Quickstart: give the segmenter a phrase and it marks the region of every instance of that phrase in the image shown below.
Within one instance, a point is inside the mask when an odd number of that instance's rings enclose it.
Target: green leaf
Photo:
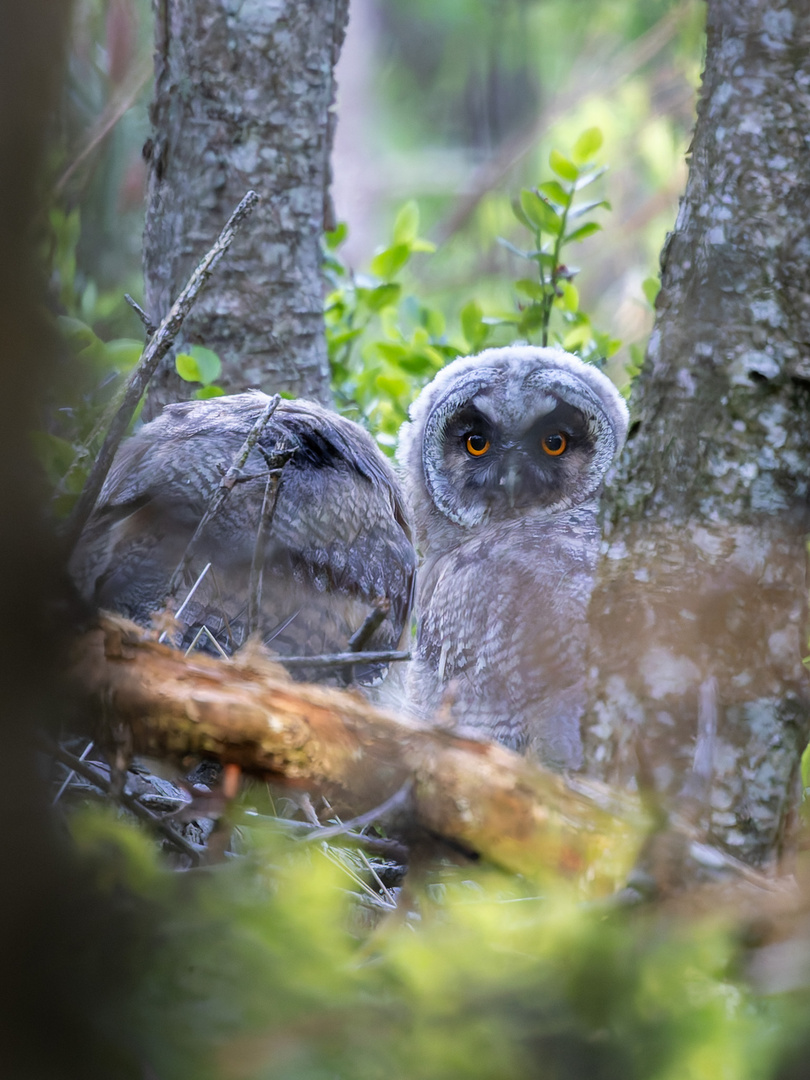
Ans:
[[[533,225],[523,210],[519,199],[512,199],[510,205],[517,220],[526,228],[533,231]],[[498,242],[506,246],[516,254],[521,254],[523,253],[508,241],[499,237]]]
[[[443,314],[439,309],[422,306],[420,310],[419,317],[421,325],[426,329],[431,338],[440,338],[444,335],[446,328],[446,322]]]
[[[579,295],[578,290],[572,282],[564,280],[558,283],[560,294],[558,300],[559,304],[566,312],[575,313],[579,310]]]
[[[194,398],[200,400],[205,400],[226,395],[224,388],[208,385],[210,386],[204,386],[196,390],[194,394]]]
[[[590,168],[582,170],[578,179],[574,185],[574,190],[577,191],[581,190],[589,185],[602,176],[607,170],[607,165],[602,167],[592,169]]]
[[[201,382],[200,373],[195,360],[192,356],[186,353],[177,353],[175,359],[175,368],[178,374],[184,381],[191,382]]]
[[[584,215],[597,208],[603,207],[608,210],[612,209],[610,203],[606,200],[594,200],[571,208],[569,212],[569,220],[574,220]]]
[[[420,219],[419,210],[416,202],[412,199],[400,209],[396,217],[393,228],[393,239],[395,245],[411,245],[417,239]]]
[[[590,323],[586,321],[581,324],[573,328],[563,339],[562,343],[564,348],[569,351],[573,351],[586,345],[591,337],[591,330]]]
[[[462,333],[471,351],[477,351],[488,337],[489,331],[483,321],[483,316],[480,304],[473,299],[463,307],[460,313],[460,318]]]
[[[67,316],[58,316],[57,324],[68,345],[77,353],[88,346],[100,341],[90,326],[78,319]]]
[[[410,391],[410,381],[400,376],[381,374],[376,377],[375,382],[376,387],[388,397],[396,401],[407,396]]]
[[[386,307],[395,305],[399,299],[401,292],[401,284],[388,282],[369,290],[358,290],[358,295],[370,310],[376,312]]]
[[[373,343],[373,351],[384,359],[393,364],[399,364],[403,357],[407,355],[409,350],[403,344],[381,341],[377,341]]]
[[[348,234],[348,227],[346,222],[339,222],[335,229],[324,234],[324,240],[327,250],[334,251],[344,242]]]
[[[579,176],[579,169],[569,160],[556,149],[552,149],[549,158],[549,163],[551,168],[559,177],[570,182],[575,182]]]
[[[412,250],[408,244],[397,244],[381,251],[372,259],[371,266],[372,273],[383,279],[390,279],[403,268],[408,261]]]
[[[556,269],[554,255],[544,252],[535,252],[530,256],[531,260],[537,262],[544,272],[549,275]]]
[[[524,259],[531,259],[533,256],[529,253],[517,247],[508,240],[502,237],[497,237],[497,241],[500,245],[513,254]],[[514,203],[513,207],[518,218],[527,228],[531,229],[532,227],[528,220],[521,210],[519,216]]]
[[[219,357],[214,351],[199,345],[192,345],[189,351],[197,366],[199,373],[198,381],[206,385],[213,383],[222,374],[222,365]]]
[[[660,279],[653,277],[648,277],[642,282],[641,289],[649,305],[654,308],[657,297],[661,287]]]
[[[535,192],[528,189],[522,189],[520,195],[521,206],[532,227],[542,230],[557,237],[562,226],[562,220],[555,210]]]
[[[571,157],[576,166],[583,166],[592,160],[603,144],[603,136],[601,130],[597,127],[591,127],[583,132],[576,141],[572,149]]]
[[[127,372],[135,366],[143,353],[143,344],[135,339],[116,339],[107,343],[105,347],[110,366],[120,372]]]
[[[565,243],[577,242],[581,241],[594,234],[602,230],[601,224],[594,222],[588,222],[581,226],[577,229],[567,235],[564,239]]]
[[[547,318],[547,314],[542,305],[537,304],[533,304],[522,312],[518,325],[519,331],[524,334],[528,333],[543,326]]]
[[[544,299],[546,295],[546,289],[538,282],[532,279],[517,279],[514,284],[517,290],[530,298],[530,299],[540,301]]]
[[[434,253],[437,249],[437,245],[431,241],[424,238],[417,237],[411,244],[411,251],[415,253],[421,252],[428,253]]]
[[[345,344],[358,338],[363,332],[362,327],[357,327],[337,333],[331,333],[327,330],[327,338],[330,349],[336,349]]]
[[[414,351],[409,351],[400,359],[399,364],[402,370],[416,376],[430,376],[443,366],[444,360],[438,352],[429,348],[424,348]]]
[[[548,198],[563,208],[568,206],[572,197],[572,193],[567,192],[556,179],[539,185],[538,190]]]
[[[66,440],[44,431],[33,431],[31,437],[37,458],[45,470],[50,482],[54,485],[70,470],[77,456],[77,447]]]
[[[801,759],[801,773],[802,785],[806,796],[807,790],[810,786],[810,746],[808,746],[803,753]]]
[[[397,308],[393,307],[384,307],[379,314],[380,323],[383,334],[388,338],[395,341],[401,339],[398,322],[399,316],[399,312]]]
[[[81,363],[91,365],[101,371],[107,371],[109,367],[109,360],[106,345],[94,332],[90,326],[78,319],[60,315],[57,320],[57,324],[74,356]]]

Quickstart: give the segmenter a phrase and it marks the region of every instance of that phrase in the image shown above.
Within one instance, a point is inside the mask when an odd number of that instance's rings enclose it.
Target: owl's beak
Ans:
[[[518,462],[511,454],[506,463],[506,466],[500,478],[499,483],[504,489],[510,510],[514,508],[516,494],[521,482],[521,470]]]

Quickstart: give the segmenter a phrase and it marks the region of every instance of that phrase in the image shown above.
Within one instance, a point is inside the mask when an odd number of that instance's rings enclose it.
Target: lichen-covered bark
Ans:
[[[610,781],[633,782],[641,759],[657,790],[668,797],[680,793],[697,747],[711,778],[704,814],[712,835],[747,861],[762,865],[777,853],[793,808],[800,754],[807,741],[808,690],[802,666],[807,605],[805,564],[810,456],[810,4],[805,0],[709,0],[706,67],[687,190],[662,259],[662,286],[647,360],[634,392],[635,424],[615,481],[608,510],[606,552],[592,606],[591,712],[586,738],[589,771]]]
[[[252,187],[263,197],[260,206],[183,328],[186,342],[205,344],[219,353],[225,367],[221,384],[232,392],[255,386],[330,402],[329,373],[323,329],[320,236],[331,221],[329,162],[334,128],[334,71],[348,16],[348,0],[156,0],[156,90],[152,108],[153,136],[148,150],[150,173],[144,252],[147,310],[155,323],[165,315],[180,288],[246,191]],[[190,396],[193,387],[176,377],[171,356],[154,380],[145,415],[154,415],[164,403]]]

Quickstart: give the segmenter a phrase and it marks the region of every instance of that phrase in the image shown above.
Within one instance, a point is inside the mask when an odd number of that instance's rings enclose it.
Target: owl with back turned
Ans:
[[[558,349],[517,346],[487,350],[476,356],[457,359],[440,372],[415,401],[400,436],[399,455],[421,558],[417,589],[417,642],[406,684],[410,707],[424,719],[449,718],[458,726],[528,754],[557,769],[576,769],[583,762],[580,725],[583,708],[588,608],[599,549],[598,495],[606,473],[624,444],[628,421],[627,406],[609,379],[597,369]]]
[[[243,645],[252,626],[248,615],[252,598],[260,600],[254,627],[263,643],[281,657],[343,653],[377,607],[382,617],[363,646],[364,651],[395,650],[409,621],[416,558],[397,477],[369,434],[354,423],[311,401],[282,401],[261,432],[221,507],[207,522],[173,599],[177,617],[176,644],[232,653]],[[221,482],[270,399],[257,391],[171,405],[122,444],[70,564],[81,594],[93,605],[118,611],[145,625],[166,605],[171,581]],[[341,680],[344,669],[296,667],[295,677],[321,681]],[[357,682],[375,682],[384,672],[384,666],[360,663],[348,669]],[[281,452],[286,462],[274,478],[273,466]],[[278,481],[274,499],[268,500],[268,482]]]

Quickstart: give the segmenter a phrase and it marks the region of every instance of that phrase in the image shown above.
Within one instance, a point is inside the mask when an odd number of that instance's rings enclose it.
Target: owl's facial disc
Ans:
[[[509,429],[487,416],[481,407],[485,402],[473,401],[466,404],[448,419],[443,438],[443,471],[463,504],[466,523],[521,514],[530,508],[551,509],[562,508],[575,502],[580,480],[593,458],[593,437],[586,418],[579,410],[555,398],[546,398],[546,409],[534,410],[534,417],[520,427]]]

